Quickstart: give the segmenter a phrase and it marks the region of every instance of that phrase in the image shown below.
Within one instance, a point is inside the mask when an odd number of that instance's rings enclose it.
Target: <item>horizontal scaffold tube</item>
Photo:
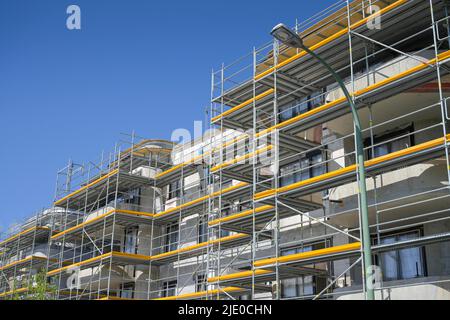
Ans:
[[[36,231],[50,231],[50,228],[48,227],[42,226],[38,226],[36,227],[32,227],[16,234],[0,242],[0,247],[6,246],[9,243],[22,236],[23,236],[27,235]]]
[[[116,170],[113,170],[107,174],[101,177],[82,187],[62,198],[54,202],[54,205],[58,205],[78,194],[91,187],[96,185],[112,176],[113,176],[119,172],[119,169],[114,169]]]
[[[198,161],[213,153],[236,143],[246,139],[250,136],[246,133],[244,133],[218,146],[206,151],[200,155],[194,157],[180,164],[178,164],[156,175],[156,179],[159,179],[171,173],[181,169],[187,166],[194,164]]]
[[[201,159],[206,155],[204,154],[193,157],[192,159],[191,159],[180,164],[174,166],[169,169],[159,173],[156,175],[156,179],[159,179],[186,166],[193,164],[195,164],[195,162]]]
[[[128,300],[126,301],[131,300],[140,300],[142,299],[132,298],[126,298],[115,296],[107,296],[100,298],[94,300],[97,300],[101,301],[112,300]]]
[[[432,59],[408,70],[383,80],[353,93],[355,97],[365,94],[384,86],[421,71],[430,66],[450,58],[450,51],[446,51],[438,55],[438,59]],[[345,102],[347,98],[343,97],[320,106],[276,125],[256,133],[255,137],[259,138],[272,132],[308,118],[318,113],[326,110]],[[58,205],[87,189],[117,173],[118,169],[112,171],[108,174],[98,179],[62,198],[57,201],[53,204]],[[210,153],[206,152],[207,153],[175,166],[157,175],[157,178],[161,178],[169,173],[191,164]],[[248,134],[242,134],[231,141],[221,146],[223,148],[248,137]],[[233,108],[228,111],[227,115],[232,113],[237,110]],[[226,113],[219,115],[220,118]],[[242,109],[244,106],[238,109]]]
[[[208,282],[216,282],[223,281],[240,279],[244,278],[248,278],[254,276],[265,275],[273,273],[274,272],[270,270],[258,269],[257,270],[253,270],[234,273],[219,276],[208,278]]]
[[[222,293],[231,293],[245,291],[245,289],[237,287],[226,287],[224,288],[198,292],[192,293],[188,293],[179,295],[160,298],[153,299],[156,300],[174,300],[189,299],[200,298],[205,297],[209,295],[216,295]]]
[[[254,267],[260,267],[269,266],[273,265],[277,263],[294,262],[312,258],[319,257],[331,254],[343,253],[348,252],[352,252],[356,250],[360,250],[361,246],[361,242],[357,242],[348,244],[310,251],[299,253],[283,256],[276,258],[271,258],[260,260],[254,262]],[[216,282],[232,280],[237,280],[247,278],[254,276],[268,275],[274,272],[273,270],[256,269],[247,271],[232,273],[224,275],[208,278],[208,282]]]
[[[280,263],[294,262],[312,258],[333,254],[349,252],[361,249],[361,244],[362,243],[358,242],[337,246],[321,249],[303,252],[289,255],[281,256],[277,258],[271,258],[259,260],[253,263],[254,267],[261,267],[268,266]]]
[[[212,193],[212,194],[201,197],[198,198],[178,206],[173,208],[171,208],[162,212],[155,214],[154,217],[156,219],[160,218],[178,211],[203,202],[206,201],[211,198],[215,198],[221,195],[226,194],[233,191],[244,187],[249,185],[248,183],[242,182],[232,186]]]
[[[265,212],[270,211],[274,209],[274,206],[270,205],[264,205],[253,210],[254,209],[251,209],[234,214],[221,218],[216,219],[209,222],[207,223],[211,226],[217,225],[221,223],[229,222],[237,219],[245,217],[250,216],[254,213],[256,214]]]
[[[62,272],[66,270],[69,270],[76,267],[80,267],[89,264],[93,263],[98,262],[105,259],[117,257],[120,258],[128,258],[133,259],[140,260],[144,262],[148,262],[150,260],[150,256],[136,254],[132,254],[121,252],[114,251],[112,252],[106,253],[89,259],[65,266],[64,267],[49,271],[47,274],[48,276],[52,276]]]
[[[270,151],[273,147],[272,145],[268,145],[268,146],[257,149],[255,152],[251,152],[241,156],[235,158],[213,167],[210,171],[215,172],[221,169],[223,169],[227,167],[246,160],[255,156],[256,155],[257,156],[262,153]]]
[[[274,93],[274,89],[270,89],[258,95],[253,98],[251,98],[236,106],[211,119],[213,123],[214,122],[225,116],[230,114],[247,106]]]
[[[47,258],[45,257],[33,255],[32,256],[19,260],[12,262],[2,267],[0,267],[0,271],[4,271],[11,268],[15,267],[15,266],[30,262],[35,261],[33,260],[40,261],[47,261]]]
[[[333,171],[308,179],[297,182],[280,188],[268,190],[255,194],[254,198],[255,200],[280,194],[284,192],[290,191],[318,182],[339,176],[356,170],[357,166],[355,164]],[[450,140],[450,133],[445,139],[444,137],[433,140],[411,147],[394,152],[375,158],[368,160],[364,162],[365,167],[369,168],[375,165],[405,156],[426,150],[446,143],[446,141]]]
[[[26,288],[20,288],[6,292],[2,293],[0,293],[0,298],[1,298],[12,295],[24,293],[29,291],[29,288],[25,287]]]
[[[50,239],[55,240],[64,236],[64,235],[73,233],[95,223],[104,219],[116,213],[133,216],[140,216],[152,218],[155,214],[145,212],[133,211],[131,210],[113,209],[109,211],[90,220],[84,222],[80,224],[74,226],[54,235]]]
[[[239,239],[242,239],[250,236],[243,234],[234,234],[236,235],[232,235],[217,239],[204,242],[189,246],[175,250],[155,255],[151,256],[151,260],[156,260],[171,256],[180,254],[207,247],[211,245],[216,245],[220,243],[224,243]]]
[[[365,88],[353,92],[353,96],[356,98],[364,94],[366,94],[397,81],[412,75],[418,72],[422,71],[428,67],[436,65],[438,61],[441,62],[450,58],[450,51],[446,51],[439,54],[437,58],[431,59],[407,70],[387,78]],[[314,115],[329,109],[335,106],[346,102],[346,97],[343,97],[324,104],[311,110],[298,115],[259,132],[254,135],[257,139],[272,132],[286,127],[302,120],[305,120]]]
[[[313,51],[321,48],[333,41],[347,35],[349,31],[353,30],[365,24],[376,16],[377,18],[383,15],[408,2],[408,0],[398,0],[392,4],[369,16],[350,25],[350,27],[347,27],[329,37],[310,47]],[[307,51],[300,51],[300,52],[291,57],[264,71],[260,73],[255,76],[255,81],[262,78],[300,58],[307,55]]]
[[[133,259],[140,260],[144,262],[150,262],[155,260],[159,260],[171,256],[189,252],[206,247],[212,245],[225,244],[232,241],[242,239],[250,236],[246,234],[235,234],[228,236],[208,241],[194,245],[189,246],[175,250],[151,256],[137,254],[133,254],[114,251],[76,263],[48,272],[49,276],[59,273],[65,270],[70,270],[71,268],[78,267],[88,264],[100,261],[107,258],[116,257],[128,258]]]

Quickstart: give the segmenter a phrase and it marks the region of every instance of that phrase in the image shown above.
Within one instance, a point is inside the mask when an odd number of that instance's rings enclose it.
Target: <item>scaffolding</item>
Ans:
[[[113,299],[148,298],[148,284],[152,269],[150,261],[153,224],[158,205],[155,200],[159,197],[155,178],[158,173],[170,167],[170,159],[173,143],[163,140],[152,140],[140,138],[133,133],[115,145],[114,151],[105,156],[103,152],[99,160],[80,165],[70,161],[68,165],[58,172],[54,207],[65,212],[51,223],[53,231],[50,241],[55,250],[51,250],[47,274],[57,289],[56,295],[58,299]]]
[[[103,152],[98,160],[85,163],[70,162],[57,173],[55,199],[52,207],[0,241],[0,298],[18,294],[25,296],[35,273],[45,270],[56,299],[128,300],[133,299],[180,300],[187,299],[352,299],[363,297],[365,291],[357,183],[354,128],[347,100],[330,74],[303,51],[286,47],[273,40],[232,63],[212,72],[211,105],[207,113],[210,130],[194,141],[177,144],[163,140],[145,139],[133,133],[125,135],[110,154]],[[295,24],[294,28],[308,46],[329,62],[345,81],[358,109],[363,126],[369,207],[369,221],[375,262],[382,274],[377,280],[376,297],[384,299],[400,297],[402,288],[436,285],[450,289],[449,261],[445,257],[450,238],[450,231],[448,102],[450,89],[450,61],[449,2],[442,0],[340,0],[311,18]],[[45,248],[45,254],[35,255],[37,247]]]
[[[322,299],[361,298],[365,292],[365,269],[363,265],[355,157],[354,128],[347,99],[327,70],[301,49],[288,48],[274,40],[212,73],[211,127],[223,132],[234,130],[241,132],[234,143],[216,151],[211,157],[210,181],[217,181],[218,187],[236,178],[251,184],[251,192],[245,197],[226,199],[220,197],[210,204],[209,228],[213,230],[228,230],[249,235],[247,243],[236,248],[212,248],[208,253],[210,298],[219,298],[215,290],[232,286],[248,289],[240,298],[261,299]],[[443,284],[448,287],[450,276],[447,271],[426,270],[425,256],[446,248],[449,237],[449,190],[448,115],[450,46],[448,1],[420,1],[408,0],[374,1],[355,0],[338,2],[308,20],[296,23],[293,29],[302,37],[304,43],[330,64],[345,81],[357,107],[363,124],[369,205],[370,228],[376,264],[382,272],[376,290],[377,298],[385,298],[389,290],[415,285]],[[402,267],[418,269],[405,271],[399,267],[399,254],[416,254],[422,264]]]
[[[37,293],[35,287],[39,276],[45,280],[46,267],[48,259],[48,242],[51,231],[51,223],[53,216],[60,213],[47,208],[19,223],[14,224],[8,231],[1,235],[0,239],[0,299],[32,299]]]
[[[77,165],[70,160],[68,165],[58,172],[56,197],[54,207],[66,213],[52,222],[53,234],[50,239],[52,246],[59,249],[51,251],[47,275],[57,290],[57,299],[173,299],[192,290],[192,277],[196,278],[194,297],[202,298],[207,292],[207,277],[203,274],[207,267],[206,251],[211,247],[236,247],[250,236],[243,234],[230,234],[208,238],[207,229],[207,206],[209,201],[220,196],[231,197],[242,192],[247,183],[231,184],[219,191],[213,191],[207,183],[207,166],[198,152],[208,153],[208,146],[198,143],[175,146],[167,141],[144,139],[136,143],[136,137],[133,133],[126,146],[119,146],[106,158],[102,156],[100,161]],[[243,291],[228,287],[227,292]]]

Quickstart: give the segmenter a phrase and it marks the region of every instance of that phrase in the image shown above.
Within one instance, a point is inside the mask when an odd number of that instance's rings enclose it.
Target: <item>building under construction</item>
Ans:
[[[133,134],[117,145],[114,151],[86,164],[71,162],[59,172],[54,205],[5,237],[0,244],[0,299],[15,296],[26,299],[37,274],[43,270],[52,289],[48,297],[60,299],[363,299],[366,292],[359,197],[355,145],[354,125],[348,100],[330,72],[304,51],[287,47],[273,40],[232,63],[213,70],[211,84],[210,131],[192,142],[175,145],[169,141],[142,139]],[[374,287],[376,299],[450,299],[450,208],[449,115],[447,103],[450,91],[450,0],[341,0],[312,17],[293,26],[306,45],[330,64],[345,81],[362,120],[371,245],[377,278]]]

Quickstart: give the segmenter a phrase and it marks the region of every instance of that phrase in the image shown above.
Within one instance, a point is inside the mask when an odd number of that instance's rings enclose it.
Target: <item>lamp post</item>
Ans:
[[[374,293],[373,286],[368,279],[368,270],[372,265],[372,257],[368,215],[367,197],[364,160],[364,151],[361,125],[359,117],[352,97],[348,91],[342,79],[330,65],[317,54],[307,47],[303,42],[299,35],[283,24],[278,24],[272,29],[271,34],[277,40],[289,47],[302,49],[321,63],[332,75],[341,88],[346,98],[351,109],[355,130],[356,157],[357,166],[359,177],[359,192],[361,221],[363,253],[366,296],[366,300],[374,300]]]

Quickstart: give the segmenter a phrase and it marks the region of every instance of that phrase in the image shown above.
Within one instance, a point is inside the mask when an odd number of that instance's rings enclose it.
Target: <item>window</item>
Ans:
[[[138,189],[136,189],[132,190],[126,194],[126,197],[124,202],[127,203],[131,204],[140,205],[140,201],[141,191],[139,187]]]
[[[289,279],[281,280],[281,298],[292,298],[304,296],[308,296],[316,294],[323,290],[326,286],[326,278],[317,276],[302,276]],[[289,248],[281,250],[280,255],[283,256],[325,248],[325,242],[320,242],[314,244],[297,247]]]
[[[163,282],[163,289],[162,296],[165,297],[175,296],[176,294],[177,281],[175,280],[171,281],[169,281]]]
[[[124,234],[125,234],[124,245],[124,252],[133,254],[137,253],[137,241],[138,227],[128,227],[130,228],[126,228]]]
[[[296,162],[286,165],[280,168],[280,186],[284,186],[289,185],[301,180],[300,175],[301,163],[300,161],[296,161]]]
[[[120,296],[121,298],[132,299],[134,298],[134,283],[126,283],[121,285]]]
[[[175,198],[180,197],[181,193],[181,180],[177,180],[169,184],[169,188],[168,199],[172,199]]]
[[[285,121],[294,117],[300,114],[304,113],[308,111],[308,106],[307,97],[297,100],[291,103],[281,107],[280,108],[279,118],[280,122]]]
[[[103,240],[104,241],[100,240],[95,241],[96,245],[97,246],[91,247],[90,251],[91,250],[92,250],[95,256],[101,253],[99,251],[97,248],[103,248],[103,253],[107,253],[113,251],[115,251],[120,252],[122,248],[122,244],[120,240],[119,239],[112,241],[110,240],[112,239],[105,239]]]
[[[305,180],[325,173],[325,164],[319,165],[323,160],[322,152],[318,151],[309,154],[305,157],[301,159],[290,164],[284,166],[280,168],[280,186],[284,186],[292,184],[296,182]]]
[[[199,220],[198,229],[198,243],[203,243],[207,241],[208,235],[208,225],[206,219],[201,219]]]
[[[324,95],[322,91],[319,91],[314,93],[308,98],[310,99],[309,104],[309,109],[311,110],[323,105],[324,103]]]
[[[280,107],[279,117],[279,121],[282,122],[304,113],[319,106],[323,105],[324,101],[324,96],[322,90],[317,92],[313,93],[309,96],[296,100],[291,103],[284,106]]]
[[[414,144],[413,137],[411,134],[414,130],[412,125],[404,129],[399,130],[380,136],[374,136],[373,143],[374,147],[368,149],[368,158],[370,159],[378,157],[397,151],[410,147]],[[365,141],[366,147],[373,145],[370,138]],[[383,141],[387,141],[384,144]]]
[[[226,230],[222,228],[220,228],[220,238],[224,238],[225,237],[230,236],[230,231],[228,230]]]
[[[415,248],[406,248],[382,253],[376,256],[377,264],[382,268],[383,278],[385,281],[400,280],[422,277],[426,275],[425,268],[425,253],[423,248],[419,247]],[[387,244],[413,239],[420,237],[420,229],[411,231],[383,236],[380,239],[380,244]],[[373,242],[378,243],[377,238]]]
[[[228,206],[222,209],[222,214],[221,216],[222,218],[228,216],[232,214],[232,210],[231,206],[228,205]],[[228,230],[223,229],[223,227],[220,227],[219,238],[221,238],[226,237],[230,235],[230,231]]]
[[[204,274],[198,274],[196,278],[196,292],[198,292],[207,291],[207,286],[206,275]]]
[[[178,243],[178,238],[179,228],[177,223],[174,223],[167,225],[166,230],[165,242],[164,251],[167,252],[172,251],[177,249]]]

